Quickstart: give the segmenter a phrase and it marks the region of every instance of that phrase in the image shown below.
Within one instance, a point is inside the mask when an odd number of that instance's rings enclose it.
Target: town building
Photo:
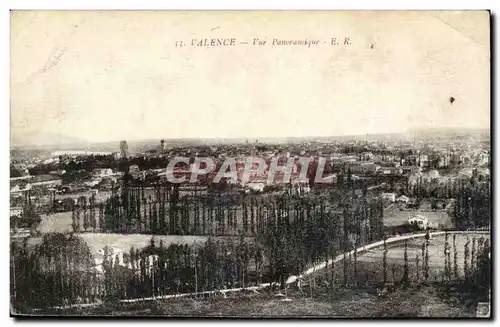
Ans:
[[[113,174],[113,170],[110,168],[97,168],[92,171],[93,176],[98,177],[105,177],[112,176]]]
[[[382,193],[381,197],[382,197],[383,200],[386,200],[391,202],[395,202],[396,200],[396,194],[394,193]]]
[[[10,216],[12,217],[14,216],[21,217],[23,213],[23,208],[21,207],[11,207],[10,210]]]
[[[428,226],[428,218],[422,215],[419,214],[409,219],[408,222],[410,225],[415,226],[419,229],[426,230]]]
[[[123,158],[127,158],[128,156],[128,146],[127,141],[124,140],[120,142],[120,157]]]
[[[97,151],[77,150],[58,150],[60,151],[55,151],[51,153],[51,157],[68,156],[92,156],[90,155],[99,156],[103,156],[110,155],[113,153],[111,152]],[[46,162],[48,163],[60,161],[57,159],[53,158],[50,162]]]

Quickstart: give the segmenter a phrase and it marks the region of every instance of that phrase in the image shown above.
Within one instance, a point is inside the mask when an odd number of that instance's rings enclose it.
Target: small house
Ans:
[[[427,229],[429,223],[428,218],[422,215],[419,214],[409,219],[408,222],[409,224],[418,228],[418,229],[425,230]]]

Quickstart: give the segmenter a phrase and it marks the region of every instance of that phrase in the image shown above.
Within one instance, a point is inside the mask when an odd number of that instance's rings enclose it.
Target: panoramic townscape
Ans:
[[[487,302],[489,295],[489,230],[491,218],[490,187],[490,136],[488,130],[431,130],[413,132],[407,135],[384,135],[283,141],[279,143],[255,140],[216,142],[161,140],[145,142],[124,141],[100,146],[114,151],[30,149],[22,148],[12,149],[11,174],[12,301],[16,312],[75,312],[110,309],[102,303],[120,304],[125,312],[130,305],[148,306],[146,300],[185,301],[220,301],[221,310],[230,303],[222,299],[251,297],[253,301],[272,296],[281,301],[309,298],[319,301],[348,291],[353,296],[366,293],[367,300],[391,305],[391,294],[417,289],[438,290],[441,297],[452,289],[468,315],[478,302]],[[248,157],[264,159],[265,166],[261,173],[251,174],[243,181],[244,160]],[[234,158],[236,178],[225,177],[214,183],[218,169],[228,158]],[[189,174],[204,168],[201,158],[214,160],[215,168],[193,180]],[[170,172],[178,179],[188,176],[182,184],[167,180],[169,163],[176,158],[188,158],[188,162],[177,163]],[[165,302],[165,314],[188,313],[189,303],[178,309]],[[329,183],[316,183],[320,157],[323,161],[322,177],[330,177]],[[267,179],[273,161],[279,167],[271,183]],[[300,167],[299,158],[311,158],[305,170]],[[287,164],[290,178],[283,181]],[[358,314],[370,315],[366,308]],[[411,315],[411,307],[401,313]],[[299,178],[302,170],[306,178]]]
[[[489,11],[237,11],[12,11],[11,15],[10,146],[10,311],[12,316],[93,316],[251,318],[492,318],[492,179],[490,77],[490,15]]]

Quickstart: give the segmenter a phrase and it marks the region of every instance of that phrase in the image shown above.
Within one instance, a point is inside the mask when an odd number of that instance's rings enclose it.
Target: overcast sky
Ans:
[[[32,138],[45,133],[57,133],[92,141],[111,141],[125,139],[203,137],[241,137],[322,136],[371,133],[399,132],[412,128],[439,127],[490,127],[489,17],[487,12],[334,12],[245,13],[159,12],[42,12],[13,12],[11,18],[11,136],[16,140]],[[264,39],[316,39],[329,42],[332,37],[350,37],[350,46],[281,47],[275,46],[251,47],[253,37]],[[175,41],[210,38],[232,37],[251,43],[230,48],[175,47]],[[457,99],[451,105],[449,97]]]

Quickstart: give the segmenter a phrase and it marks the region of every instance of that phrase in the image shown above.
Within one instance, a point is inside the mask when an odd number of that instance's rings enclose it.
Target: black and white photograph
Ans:
[[[453,318],[492,319],[492,200],[490,14],[488,10],[392,11],[258,11],[10,10],[10,315],[14,317],[45,317],[280,318]]]

